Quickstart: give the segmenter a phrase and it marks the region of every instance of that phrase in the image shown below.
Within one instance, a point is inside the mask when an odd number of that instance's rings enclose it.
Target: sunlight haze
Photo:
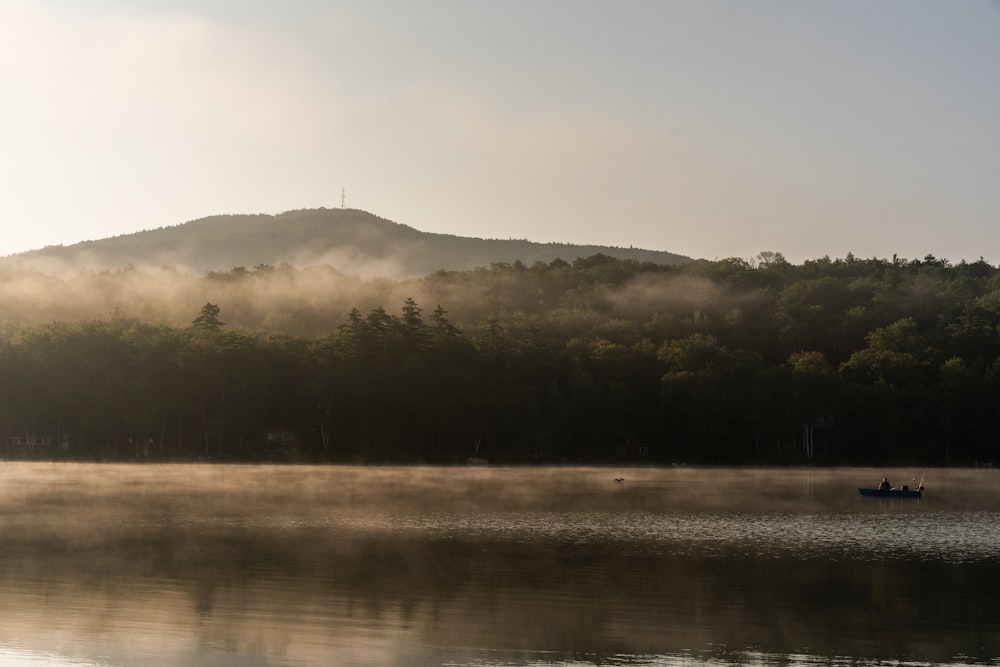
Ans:
[[[923,257],[1000,262],[1000,203],[995,182],[1000,169],[1000,5],[990,0],[847,0],[724,2],[718,0],[441,2],[429,3],[300,0],[286,3],[182,0],[0,0],[0,179],[1,255],[168,226],[215,214],[269,213],[312,207],[354,207],[424,231],[479,237],[640,247],[711,259],[778,251],[795,263],[818,257]]]

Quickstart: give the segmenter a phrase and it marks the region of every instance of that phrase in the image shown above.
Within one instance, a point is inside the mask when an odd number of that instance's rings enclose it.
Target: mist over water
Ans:
[[[136,665],[687,664],[786,664],[794,654],[806,664],[827,664],[833,655],[865,660],[906,658],[917,663],[986,664],[1000,652],[1000,605],[991,593],[1000,583],[1000,476],[992,470],[500,468],[130,465],[6,463],[0,468],[0,649],[32,664]],[[885,474],[898,484],[923,475],[927,491],[920,501],[863,499],[854,487],[873,485]]]

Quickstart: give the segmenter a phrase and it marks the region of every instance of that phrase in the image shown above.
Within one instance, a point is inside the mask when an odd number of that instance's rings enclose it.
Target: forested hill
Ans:
[[[208,217],[173,226],[66,246],[53,246],[4,258],[1,263],[20,263],[68,275],[82,269],[115,271],[130,265],[143,270],[168,266],[198,275],[211,271],[223,271],[240,266],[249,268],[261,265],[329,266],[344,274],[366,277],[412,278],[440,270],[462,270],[502,263],[571,260],[600,253],[613,257],[669,265],[685,264],[690,258],[668,252],[627,248],[473,238],[424,232],[357,209],[317,209],[290,211],[279,215],[233,215]]]

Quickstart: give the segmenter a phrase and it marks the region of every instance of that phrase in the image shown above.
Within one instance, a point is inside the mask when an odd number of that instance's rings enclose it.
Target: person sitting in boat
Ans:
[[[880,491],[887,491],[891,489],[891,485],[888,481],[886,477],[884,477],[878,487]]]

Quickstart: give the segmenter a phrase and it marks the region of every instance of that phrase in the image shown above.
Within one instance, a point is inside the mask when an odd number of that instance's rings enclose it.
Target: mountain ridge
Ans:
[[[427,232],[356,209],[296,209],[275,215],[261,214],[212,215],[175,225],[67,245],[49,246],[0,258],[0,264],[22,264],[50,272],[73,272],[81,270],[112,271],[125,268],[154,269],[168,266],[195,274],[245,267],[287,264],[301,268],[319,265],[330,266],[343,273],[363,277],[412,278],[443,270],[468,270],[497,263],[568,261],[601,253],[621,259],[676,265],[693,261],[689,257],[664,251],[566,243],[544,243],[513,239],[488,239]]]

